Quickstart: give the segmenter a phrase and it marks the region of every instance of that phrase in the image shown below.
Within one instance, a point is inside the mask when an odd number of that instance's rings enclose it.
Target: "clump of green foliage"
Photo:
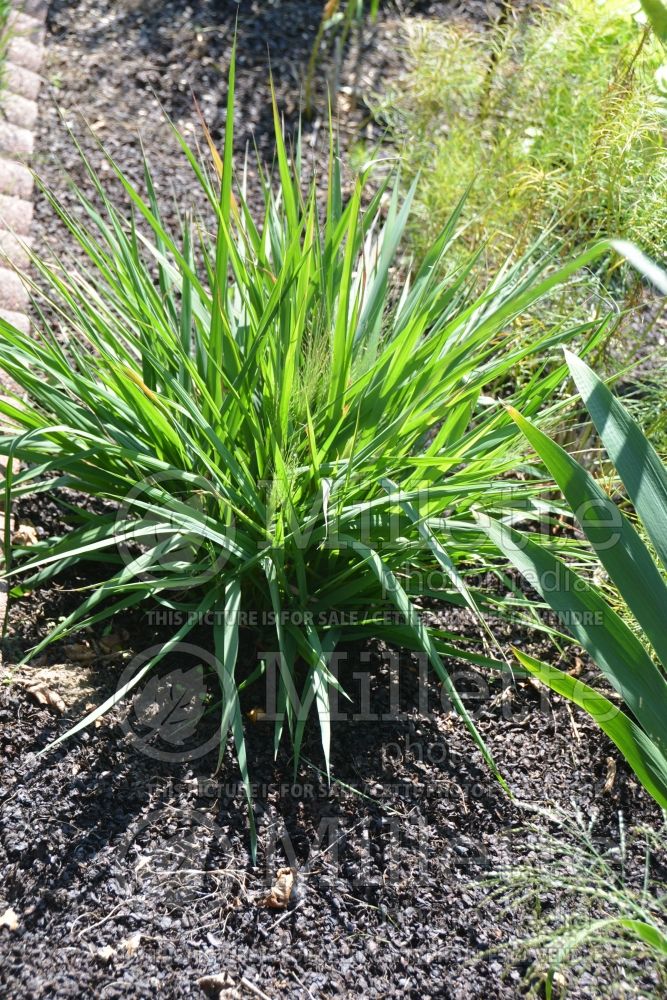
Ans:
[[[421,253],[466,186],[472,186],[465,213],[468,245],[475,246],[490,236],[501,253],[552,226],[569,247],[603,236],[623,236],[661,257],[667,237],[667,156],[664,139],[664,105],[656,87],[656,73],[664,59],[663,48],[635,12],[640,6],[611,0],[565,0],[556,4],[507,15],[491,31],[483,31],[466,21],[446,23],[419,22],[409,33],[410,70],[381,107],[394,136],[402,140],[403,161],[409,177],[421,173],[412,237]]]
[[[4,510],[21,495],[63,487],[107,504],[94,519],[70,509],[73,530],[13,555],[8,512],[5,521],[5,573],[17,596],[90,559],[106,569],[104,581],[81,593],[81,604],[34,650],[141,605],[186,611],[184,623],[114,696],[73,730],[87,724],[119,700],[188,635],[202,615],[214,614],[211,642],[221,689],[220,761],[230,733],[249,789],[240,701],[239,627],[245,610],[272,620],[260,656],[279,655],[275,748],[288,736],[297,763],[309,710],[318,718],[327,771],[330,741],[329,693],[338,686],[331,658],[342,642],[374,636],[424,652],[490,766],[496,765],[449,677],[444,658],[454,656],[479,665],[498,665],[442,629],[426,627],[417,609],[430,569],[445,574],[439,597],[479,614],[485,597],[464,581],[465,568],[487,565],[495,549],[473,520],[474,507],[501,519],[529,506],[543,487],[530,476],[508,480],[523,460],[525,441],[502,403],[485,392],[529,358],[540,358],[531,375],[506,400],[531,416],[560,407],[558,393],[565,371],[557,346],[575,339],[582,350],[598,341],[607,323],[595,317],[546,329],[529,321],[534,305],[609,248],[601,243],[558,270],[539,246],[484,285],[474,279],[475,255],[453,271],[447,264],[458,222],[458,207],[414,275],[395,266],[415,189],[402,202],[397,183],[364,198],[365,175],[345,198],[333,137],[328,166],[328,194],[319,214],[316,182],[304,185],[299,145],[289,156],[274,103],[277,178],[261,175],[262,204],[256,222],[233,159],[234,73],[231,69],[224,148],[207,165],[179,138],[192,169],[192,196],[214,224],[194,226],[186,214],[176,233],[164,221],[147,162],[143,194],[109,157],[108,165],[128,202],[116,209],[100,176],[86,164],[99,207],[80,191],[81,215],[50,198],[88,262],[86,268],[32,254],[42,284],[33,290],[48,306],[30,336],[0,319],[0,366],[21,388],[0,401],[6,423],[0,453],[23,464],[17,474],[8,460]]]

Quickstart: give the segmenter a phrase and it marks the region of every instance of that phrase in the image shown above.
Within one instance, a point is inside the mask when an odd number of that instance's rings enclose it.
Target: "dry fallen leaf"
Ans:
[[[607,772],[605,782],[603,788],[603,792],[607,794],[611,793],[616,779],[616,762],[614,758],[608,757],[606,761],[607,767]]]
[[[205,976],[197,979],[197,983],[204,993],[208,996],[217,1000],[235,1000],[241,995],[237,989],[231,976],[227,973],[220,973],[220,974]]]
[[[0,917],[0,927],[6,927],[11,931],[15,931],[19,925],[19,919],[13,908],[9,907],[5,911]]]
[[[262,901],[260,905],[275,909],[286,909],[289,903],[290,898],[294,882],[294,871],[290,868],[280,868],[276,874],[276,882]]]
[[[568,672],[569,675],[576,678],[580,676],[583,671],[584,666],[584,662],[582,658],[578,656],[575,656],[574,661],[574,665]]]
[[[136,932],[136,933],[123,940],[121,944],[129,955],[136,953],[140,945],[142,937],[141,932]]]
[[[89,644],[85,643],[75,643],[66,647],[65,651],[70,660],[83,663],[90,662],[95,659],[96,655],[95,651],[91,648]]]
[[[27,690],[35,699],[40,704],[55,708],[61,714],[66,711],[66,706],[63,700],[58,693],[49,688],[44,683],[39,683],[28,686]]]
[[[11,537],[12,544],[19,546],[32,546],[38,543],[39,539],[35,528],[31,523],[20,523],[18,527]]]

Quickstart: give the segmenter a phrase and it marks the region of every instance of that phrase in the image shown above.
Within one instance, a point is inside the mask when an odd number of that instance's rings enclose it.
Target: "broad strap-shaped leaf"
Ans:
[[[662,663],[667,665],[667,588],[651,555],[634,527],[588,472],[562,448],[515,410],[510,408],[510,413],[550,472],[568,501],[570,507],[610,577],[651,643]]]
[[[321,641],[313,624],[306,621],[304,625],[304,634],[297,635],[297,645],[302,648],[304,657],[311,665],[304,687],[304,692],[294,731],[293,747],[294,753],[294,780],[296,781],[306,720],[313,702],[316,702],[321,735],[321,743],[324,757],[327,780],[330,781],[331,717],[329,699],[329,681],[331,676],[328,664],[338,641],[338,630],[331,630]]]
[[[639,426],[605,385],[580,358],[566,350],[566,359],[575,383],[603,443],[665,568],[667,569],[667,469]]]
[[[222,381],[217,372],[220,366],[229,377],[237,374],[237,358],[233,349],[232,339],[226,329],[228,288],[228,270],[230,250],[230,241],[228,235],[230,225],[232,190],[234,114],[236,40],[233,40],[229,73],[222,174],[220,196],[219,232],[216,244],[215,281],[213,286],[211,320],[206,373],[207,387],[217,407],[222,403]]]
[[[523,575],[557,614],[578,642],[586,649],[612,685],[619,693],[652,740],[663,750],[667,750],[667,685],[662,674],[639,640],[596,590],[553,554],[514,529],[483,514],[477,514],[478,523],[498,548]]]
[[[612,247],[631,264],[634,268],[642,273],[648,280],[652,282],[663,295],[667,295],[667,272],[648,257],[635,245],[629,241],[619,240],[612,240]]]
[[[641,5],[647,16],[656,35],[664,45],[667,45],[667,5],[661,0],[640,0]]]
[[[631,934],[644,942],[653,950],[662,952],[663,955],[667,956],[667,936],[661,931],[659,927],[644,920],[632,918],[620,918],[617,923]]]
[[[285,674],[291,682],[286,661],[286,647],[287,643],[282,621],[282,610],[279,587],[278,589],[276,568],[271,556],[265,556],[261,562],[266,576],[271,603],[275,617],[278,643],[278,661],[279,669],[276,719],[274,723],[274,756],[277,757],[287,711],[289,707],[287,703]]]
[[[383,314],[386,307],[387,292],[390,270],[409,217],[417,181],[415,179],[399,211],[398,198],[399,187],[397,182],[392,193],[387,219],[377,245],[377,259],[369,274],[364,276],[366,287],[363,297],[363,302],[354,336],[362,342],[367,342],[371,358],[375,358]]]
[[[667,809],[667,758],[639,727],[609,700],[585,683],[565,672],[514,649],[515,654],[520,663],[528,672],[555,692],[565,697],[586,711],[612,740],[645,788],[663,809]]]

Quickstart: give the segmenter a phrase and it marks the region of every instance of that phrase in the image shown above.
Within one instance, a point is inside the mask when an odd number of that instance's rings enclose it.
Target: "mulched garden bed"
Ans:
[[[0,912],[10,905],[20,921],[17,931],[4,930],[1,981],[6,996],[38,998],[85,997],[123,998],[203,996],[197,979],[227,973],[231,996],[252,996],[239,985],[244,978],[269,997],[384,997],[511,998],[519,996],[522,968],[515,968],[498,946],[531,926],[529,914],[503,914],[480,883],[497,868],[531,856],[519,828],[529,817],[505,795],[482,761],[459,720],[442,709],[435,688],[429,688],[429,715],[418,714],[418,662],[403,656],[396,688],[389,653],[376,645],[351,653],[341,681],[356,698],[349,711],[375,718],[333,724],[334,781],[331,788],[307,765],[294,777],[286,755],[273,762],[271,723],[248,723],[249,759],[254,786],[260,852],[255,866],[249,856],[246,807],[231,753],[217,778],[214,719],[204,717],[195,728],[175,705],[184,734],[154,724],[138,703],[113,710],[103,721],[42,758],[37,752],[82,714],[38,706],[22,684],[30,669],[0,692],[0,723],[3,758]],[[588,719],[526,684],[506,688],[497,682],[477,701],[485,679],[470,672],[458,685],[467,692],[478,723],[518,800],[598,814],[598,837],[618,839],[619,813],[630,830],[635,823],[658,823],[658,813],[619,761],[612,787],[607,782],[612,749]],[[103,635],[82,637],[98,654],[92,665],[95,704],[115,690],[127,660],[157,639],[160,631],[145,617],[128,618],[119,654],[102,658]],[[67,612],[73,578],[44,595],[16,602],[10,638],[19,648],[42,635],[47,618]],[[279,869],[289,866],[299,870],[288,911],[272,910],[261,905]],[[600,996],[595,979],[586,974],[572,984],[575,999]],[[76,659],[72,646],[57,644],[48,659],[56,664]],[[169,661],[161,673],[192,670],[195,660],[182,656]],[[247,718],[264,700],[261,684],[243,700]],[[304,747],[304,758],[320,764],[314,725]],[[367,706],[351,670],[370,672]],[[188,640],[205,651],[211,645],[205,627]],[[442,625],[465,630],[457,613],[444,611]],[[253,667],[254,647],[249,639],[239,676]],[[159,702],[160,684],[142,690]]]
[[[129,661],[164,634],[158,618],[128,614],[114,640],[100,632],[52,648],[45,662],[66,685],[73,669],[86,675],[85,693],[69,700],[64,716],[27,691],[31,667],[16,673],[11,665],[73,606],[75,588],[92,579],[78,572],[12,605],[0,696],[1,787],[0,913],[10,906],[18,917],[17,929],[0,928],[0,993],[11,998],[117,998],[225,996],[314,997],[517,998],[524,968],[513,968],[499,946],[531,923],[523,914],[503,914],[480,883],[497,867],[526,854],[518,828],[527,818],[488,772],[461,723],[441,706],[436,689],[429,688],[429,714],[419,714],[419,663],[403,656],[397,688],[391,659],[381,643],[350,651],[340,677],[356,698],[351,717],[332,725],[335,781],[329,789],[316,770],[304,765],[295,779],[287,756],[272,760],[272,727],[254,711],[263,707],[261,687],[249,689],[242,706],[257,722],[248,724],[250,771],[254,780],[259,842],[257,865],[250,858],[245,801],[230,751],[216,779],[215,718],[199,711],[208,679],[191,672],[194,659],[168,660],[146,697],[159,696],[174,670],[188,676],[192,698],[174,707],[172,731],[134,703],[113,712],[45,757],[38,752],[80,716],[85,703],[98,703],[115,690]],[[49,18],[46,73],[66,122],[75,126],[79,110],[112,155],[140,182],[136,149],[137,121],[161,190],[186,203],[191,189],[187,171],[159,111],[160,104],[193,141],[199,133],[190,93],[196,93],[215,135],[220,135],[231,34],[238,14],[239,149],[254,136],[261,153],[270,157],[267,43],[280,104],[294,116],[299,84],[322,9],[320,1],[161,3],[138,0],[54,0]],[[658,812],[620,761],[610,782],[611,745],[587,718],[527,683],[510,687],[471,674],[458,680],[517,800],[597,813],[600,837],[617,837],[619,812],[627,825],[658,822]],[[82,168],[50,97],[44,99],[37,139],[40,174],[64,197],[63,166],[82,182]],[[362,71],[379,75],[398,64],[388,15],[369,43]],[[299,868],[288,910],[261,905],[280,867]],[[56,504],[24,499],[16,517],[50,531],[61,516]],[[66,237],[43,200],[36,206],[35,243],[58,246]],[[549,656],[548,642],[515,633],[497,622],[500,639],[520,641],[534,655]],[[573,998],[598,998],[596,979],[588,973],[571,984]],[[474,635],[461,613],[438,611],[444,627]],[[303,757],[321,764],[314,727],[307,735]],[[252,634],[246,635],[242,674],[256,663]],[[187,639],[194,647],[211,648],[204,625]],[[417,4],[431,16],[443,16],[450,4]],[[352,672],[369,671],[368,692]],[[198,984],[199,978],[217,975],[217,985]]]

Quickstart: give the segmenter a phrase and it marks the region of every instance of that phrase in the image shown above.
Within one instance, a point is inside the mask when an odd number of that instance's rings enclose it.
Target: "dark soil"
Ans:
[[[257,864],[250,859],[246,807],[230,748],[217,779],[215,718],[197,711],[197,684],[210,691],[211,678],[196,679],[185,701],[174,701],[174,686],[212,646],[205,626],[193,634],[194,658],[186,650],[166,664],[159,681],[146,683],[134,701],[42,758],[36,754],[82,714],[37,706],[22,686],[30,667],[0,691],[0,723],[3,754],[0,912],[11,905],[20,922],[17,931],[1,930],[4,959],[0,976],[7,997],[88,997],[125,998],[202,996],[198,978],[225,972],[237,988],[243,978],[271,997],[385,997],[510,998],[520,996],[523,967],[515,968],[501,947],[515,936],[533,930],[529,911],[503,914],[480,883],[500,866],[531,858],[519,827],[528,818],[490,775],[459,720],[444,710],[435,687],[420,688],[418,662],[406,655],[395,661],[379,646],[347,651],[340,678],[355,698],[346,718],[333,724],[334,781],[330,789],[315,769],[304,764],[295,778],[286,755],[272,761],[272,724],[261,720],[247,724],[259,842]],[[598,815],[598,837],[618,841],[618,818],[622,812],[629,830],[638,822],[657,823],[658,814],[619,761],[613,788],[605,790],[611,747],[587,719],[525,684],[508,687],[460,669],[456,678],[517,799]],[[86,637],[97,652],[95,705],[115,690],[128,661],[161,637],[150,618],[128,617],[120,653],[101,660],[102,634]],[[75,579],[14,604],[11,633],[16,653],[44,633],[46,618],[67,612]],[[299,871],[288,911],[275,911],[260,904],[284,865]],[[589,974],[576,977],[572,997],[599,998],[601,984]],[[244,697],[246,719],[267,704],[264,684],[257,684]],[[321,763],[316,726],[312,726],[304,748],[305,760]],[[238,674],[248,675],[256,652],[248,635]],[[471,630],[456,612],[440,613],[443,624],[455,630]],[[72,646],[55,646],[50,661],[67,662]],[[368,677],[366,699],[354,672]],[[625,974],[604,966],[601,980]],[[163,706],[154,720],[144,704]],[[241,987],[223,996],[252,996]],[[416,710],[425,689],[429,705]],[[524,648],[546,653],[527,640]]]
[[[479,883],[498,867],[526,857],[527,846],[516,828],[527,819],[489,774],[459,721],[441,708],[436,690],[429,688],[429,715],[419,714],[418,664],[403,657],[396,689],[386,650],[350,650],[341,679],[356,696],[353,711],[371,717],[334,723],[332,752],[336,779],[330,789],[314,769],[303,766],[294,781],[287,758],[272,762],[270,723],[248,723],[250,769],[254,779],[259,841],[257,866],[249,858],[246,808],[230,752],[217,779],[214,720],[185,712],[162,713],[156,723],[140,711],[141,698],[161,703],[159,686],[147,687],[129,709],[115,710],[101,722],[41,759],[36,753],[82,713],[61,720],[53,709],[36,706],[17,681],[0,692],[0,720],[5,765],[2,783],[1,910],[11,905],[21,922],[16,932],[2,931],[4,995],[14,997],[200,997],[198,977],[227,972],[233,985],[245,978],[271,997],[327,996],[505,998],[520,996],[520,972],[498,948],[515,934],[531,930],[530,914],[503,915]],[[620,764],[612,790],[604,791],[611,748],[587,719],[547,700],[527,685],[504,689],[475,674],[456,678],[517,797],[545,805],[578,806],[586,816],[599,812],[598,836],[616,838],[619,810],[629,823],[657,821],[656,812]],[[66,612],[71,597],[66,588],[15,603],[12,632],[15,644],[39,637],[48,615]],[[114,690],[126,661],[159,637],[149,621],[126,619],[129,635],[117,657],[93,664],[98,677],[95,704]],[[299,871],[290,911],[274,911],[258,905],[285,864]],[[595,979],[578,978],[572,996],[593,998],[602,995]],[[195,661],[183,654],[168,664],[172,679],[192,669]],[[266,705],[264,687],[251,687],[243,710]],[[352,670],[369,672],[367,711]],[[319,762],[316,731],[308,732],[304,758]],[[241,676],[248,672],[254,651],[249,643],[242,659]],[[203,650],[211,648],[204,628],[191,641]],[[69,658],[67,645],[50,656],[59,663]],[[141,934],[137,950],[128,954],[128,943]],[[456,629],[455,614],[442,621]]]
[[[304,77],[323,7],[321,0],[165,0],[52,0],[48,22],[46,82],[38,129],[36,167],[43,180],[71,205],[63,180],[63,169],[86,188],[85,168],[63,124],[73,129],[94,163],[109,173],[95,142],[100,142],[131,179],[143,187],[138,135],[146,148],[163,206],[171,197],[180,210],[191,202],[193,188],[189,169],[165,119],[166,114],[191,144],[203,143],[201,124],[195,106],[195,97],[216,141],[220,140],[224,129],[228,74],[233,36],[237,29],[237,68],[235,144],[241,157],[248,149],[250,172],[253,177],[254,148],[269,165],[273,154],[273,128],[270,89],[272,75],[278,104],[288,129],[298,120]],[[423,16],[441,17],[462,8],[479,19],[497,6],[476,0],[468,0],[462,5],[441,0],[403,0],[397,7],[388,2],[378,24],[353,34],[340,81],[347,90],[339,124],[343,148],[359,134],[378,134],[363,99],[399,70],[403,54],[397,11],[408,9]],[[323,60],[316,71],[314,117],[303,123],[305,150],[325,139],[326,93],[333,81],[331,61]],[[48,242],[62,252],[64,232],[43,200],[37,207],[34,231],[38,242]],[[323,55],[331,54],[331,44],[323,46]],[[93,131],[93,138],[85,134],[86,125]]]
[[[25,685],[42,667],[14,669],[12,664],[79,600],[73,589],[95,578],[93,566],[12,603],[0,700],[0,734],[4,763],[1,786],[0,915],[10,906],[19,920],[17,929],[0,928],[0,996],[11,998],[201,998],[200,977],[227,973],[227,983],[207,988],[212,996],[477,998],[505,1000],[521,996],[524,967],[514,967],[501,946],[533,928],[530,911],[505,914],[488,900],[480,880],[529,851],[518,829],[527,816],[488,772],[460,721],[443,707],[437,689],[420,684],[420,664],[405,655],[395,664],[380,643],[348,651],[340,676],[356,702],[332,728],[332,787],[305,762],[294,780],[289,758],[272,754],[272,727],[256,710],[268,707],[263,683],[243,694],[260,845],[256,865],[250,857],[246,806],[230,747],[216,779],[215,716],[204,713],[211,678],[195,670],[211,645],[205,625],[187,640],[196,648],[172,657],[135,699],[42,758],[37,753],[81,716],[83,708],[73,696],[64,715],[37,703]],[[137,124],[153,163],[159,187],[179,203],[191,193],[188,173],[160,114],[160,104],[193,140],[199,133],[191,96],[194,91],[216,136],[224,125],[225,77],[234,22],[238,14],[238,148],[254,138],[262,154],[270,157],[267,44],[280,105],[295,116],[299,84],[321,12],[321,0],[155,2],[151,0],[53,0],[49,21],[46,93],[39,125],[40,173],[63,195],[62,166],[82,182],[82,167],[57,117],[54,95],[67,123],[81,111],[101,141],[138,183]],[[658,823],[658,811],[637,786],[611,746],[586,717],[528,685],[508,686],[450,665],[517,800],[597,813],[600,837],[617,838],[619,812],[628,831],[638,823]],[[100,632],[76,638],[90,645],[94,662],[80,669],[95,692],[83,699],[97,705],[116,690],[130,662],[166,634],[158,619],[128,614],[114,640]],[[362,65],[364,80],[397,67],[392,13],[369,35]],[[619,981],[619,996],[633,995],[622,983],[631,972],[602,963],[597,971],[571,977],[572,997],[598,999],[604,982]],[[48,534],[63,524],[54,498],[23,501],[16,516]],[[298,870],[289,910],[275,910],[259,905],[284,865]],[[35,242],[58,247],[66,239],[43,200],[36,208]],[[519,640],[535,655],[549,656],[549,646],[494,622],[500,641]],[[70,642],[49,651],[49,668],[79,663]],[[256,663],[256,635],[247,633],[238,674],[245,677]],[[438,612],[445,627],[471,635],[471,624],[458,612]],[[315,726],[307,733],[303,758],[322,766]],[[443,16],[452,4],[415,4],[430,16]],[[362,108],[350,121],[350,132],[365,127]],[[645,996],[655,992],[645,972]]]

